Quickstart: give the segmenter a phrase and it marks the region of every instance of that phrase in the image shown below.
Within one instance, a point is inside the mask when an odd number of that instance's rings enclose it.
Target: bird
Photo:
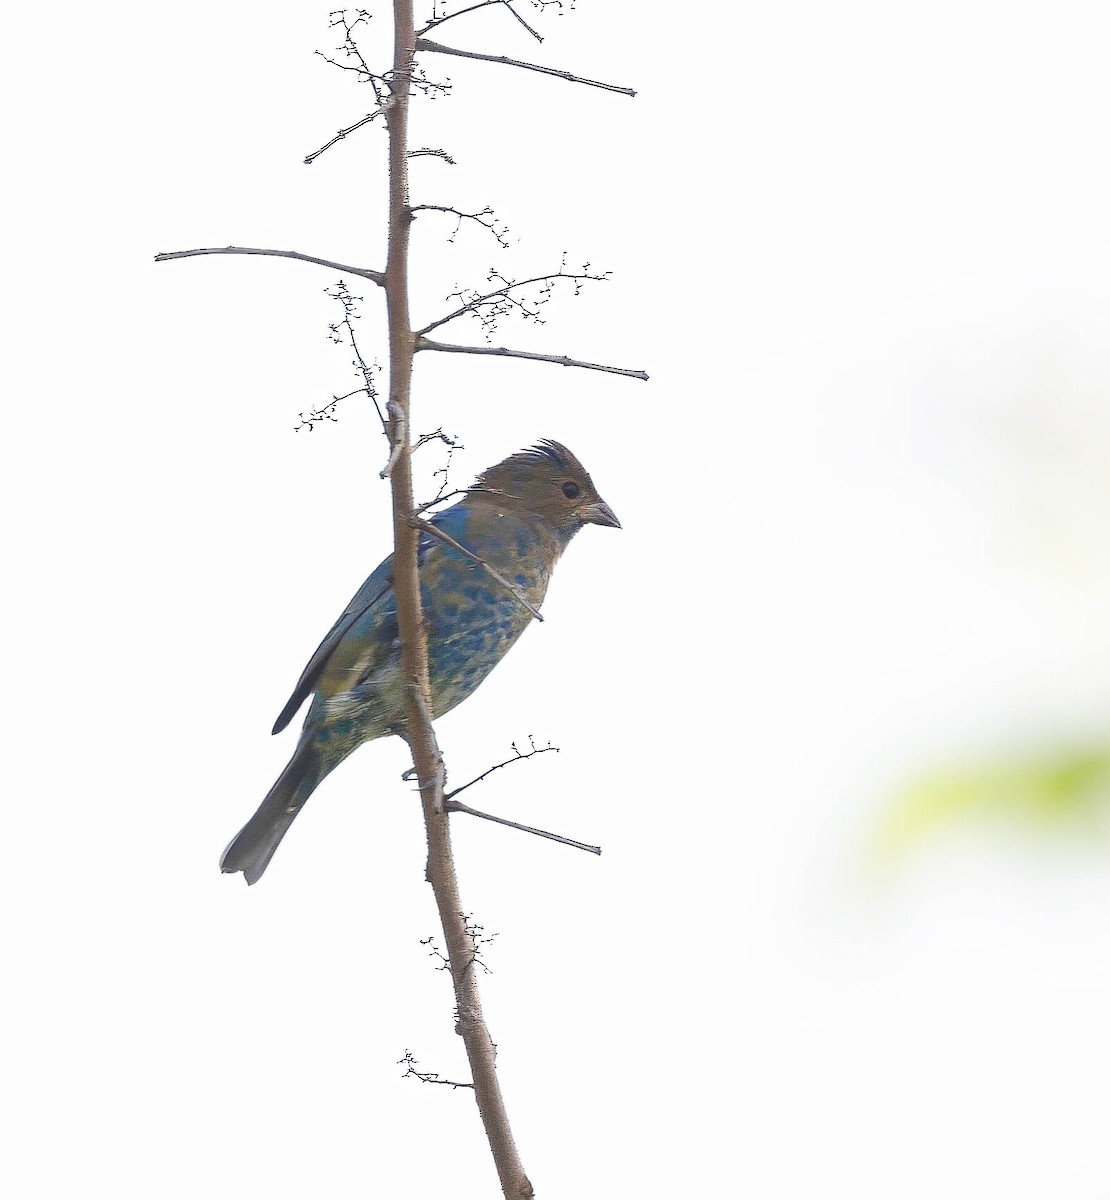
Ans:
[[[441,717],[470,696],[519,638],[541,606],[556,563],[576,533],[588,524],[621,529],[620,523],[577,458],[561,443],[546,438],[483,471],[459,501],[428,520],[439,534],[421,530],[418,545],[418,572],[427,639],[432,718]],[[369,575],[313,654],[273,727],[274,734],[284,731],[309,695],[313,696],[293,756],[256,811],[223,852],[219,865],[224,874],[242,872],[249,886],[258,881],[299,812],[323,779],[363,743],[391,735],[407,737],[400,643],[390,555]]]

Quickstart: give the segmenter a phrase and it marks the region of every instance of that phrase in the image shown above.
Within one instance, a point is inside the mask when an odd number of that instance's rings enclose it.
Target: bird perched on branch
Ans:
[[[545,440],[486,470],[456,504],[432,517],[419,539],[419,575],[427,641],[433,717],[440,717],[467,698],[506,654],[541,606],[556,562],[572,538],[587,523],[620,528],[619,521],[575,456],[559,442]],[[255,813],[226,849],[220,863],[223,872],[243,872],[249,885],[257,882],[305,801],[328,774],[362,743],[393,734],[405,737],[406,718],[398,625],[390,556],[368,577],[313,655],[273,728],[275,734],[285,728],[309,694],[314,695],[294,755]]]

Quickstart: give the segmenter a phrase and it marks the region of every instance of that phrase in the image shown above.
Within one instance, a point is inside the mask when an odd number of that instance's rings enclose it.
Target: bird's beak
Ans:
[[[607,503],[599,499],[597,503],[587,506],[580,512],[584,522],[621,529],[622,527],[616,515]]]

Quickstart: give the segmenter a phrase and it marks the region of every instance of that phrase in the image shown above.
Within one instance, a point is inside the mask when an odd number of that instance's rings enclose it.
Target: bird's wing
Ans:
[[[302,673],[289,699],[275,722],[272,732],[276,735],[287,726],[305,699],[315,690],[315,686],[329,658],[344,635],[357,620],[384,597],[392,592],[392,555],[380,564],[364,582],[312,656]]]
[[[311,657],[272,730],[274,734],[281,732],[289,723],[305,699],[314,691],[332,655],[349,630],[372,608],[380,605],[383,609],[392,607],[392,556],[388,556],[374,571],[362,585]],[[466,499],[432,517],[430,522],[456,539],[465,537],[469,516]],[[425,534],[420,537],[418,553],[419,561],[422,565],[428,553],[439,555],[445,548],[440,541]]]

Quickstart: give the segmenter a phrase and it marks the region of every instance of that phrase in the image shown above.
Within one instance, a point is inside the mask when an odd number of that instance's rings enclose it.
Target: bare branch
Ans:
[[[342,397],[335,397],[332,406],[348,396],[362,391],[371,399],[384,431],[386,427],[386,418],[379,403],[376,379],[380,369],[376,362],[367,363],[358,344],[354,324],[360,317],[355,305],[364,297],[351,295],[344,280],[340,279],[334,289],[325,289],[325,294],[339,301],[343,309],[342,321],[329,325],[329,337],[337,345],[347,342],[351,347],[355,356],[351,364],[363,378],[363,387]]]
[[[475,973],[462,966],[473,944],[466,934],[450,840],[450,824],[443,807],[444,765],[433,726],[427,647],[419,577],[419,534],[410,516],[415,506],[412,484],[410,433],[411,379],[414,341],[409,310],[409,234],[411,222],[408,182],[408,123],[415,37],[412,0],[394,0],[394,52],[391,101],[387,118],[389,137],[389,244],[385,288],[390,345],[389,434],[392,451],[385,473],[390,476],[394,531],[393,584],[395,593],[405,702],[405,736],[418,780],[428,842],[426,877],[433,890],[448,949],[457,1015],[456,1028],[466,1047],[478,1106],[505,1196],[534,1196],[516,1149],[497,1078],[493,1044],[483,1016]]]
[[[426,1083],[446,1085],[455,1088],[475,1088],[473,1083],[442,1079],[436,1072],[421,1072],[416,1069],[419,1064],[410,1051],[406,1049],[405,1054],[402,1060],[398,1060],[398,1064],[407,1067],[402,1078],[414,1077]]]
[[[479,2],[441,17],[432,16],[424,26],[415,31],[417,37],[421,37],[432,29],[454,18],[485,8],[503,3],[503,0],[481,0]],[[433,15],[435,6],[433,3]]]
[[[470,942],[470,953],[462,967],[464,973],[469,972],[476,966],[481,968],[486,974],[492,974],[492,970],[482,957],[486,947],[491,946],[498,936],[496,933],[486,934],[485,927],[475,922],[472,916],[460,911],[458,915],[462,921],[463,931]],[[449,954],[446,954],[437,946],[434,935],[420,940],[420,944],[428,947],[428,956],[439,960],[438,970],[453,971],[454,965]]]
[[[371,72],[359,55],[360,65],[352,65],[340,62],[317,49],[314,53],[330,65],[334,66],[341,70],[347,71],[356,74],[358,82],[371,82],[380,103],[382,92],[381,86],[385,81],[384,77]]]
[[[449,492],[438,494],[435,498],[415,508],[413,516],[416,516],[430,508],[456,496],[470,494],[478,490],[488,495],[511,497],[510,493],[502,490],[484,486],[480,487],[476,484],[466,488],[455,489]],[[442,473],[438,471],[432,474]]]
[[[449,495],[460,494],[456,491],[447,492],[452,457],[456,449],[464,449],[458,437],[447,435],[441,427],[431,433],[420,435],[412,448],[413,455],[422,446],[434,440],[442,441],[447,447],[445,463],[433,472],[433,477],[442,476],[441,482],[436,495],[432,500],[422,505],[415,511],[418,514],[439,503]]]
[[[394,70],[379,74],[370,68],[358,45],[355,30],[359,25],[368,23],[372,15],[366,9],[357,9],[353,20],[348,18],[347,9],[332,12],[329,27],[344,29],[344,43],[335,50],[346,59],[354,60],[353,64],[341,61],[317,50],[315,54],[334,67],[355,74],[357,82],[371,84],[379,111],[388,105],[388,97],[394,93]],[[405,69],[405,85],[432,98],[449,93],[452,84],[433,80],[410,62]],[[323,151],[317,151],[306,163]]]
[[[446,801],[447,812],[461,812],[471,815],[554,841],[598,855],[602,852],[601,847],[580,842],[552,832],[529,826],[471,808],[459,801]]]
[[[294,432],[298,432],[306,427],[311,433],[317,425],[326,421],[338,423],[338,419],[335,415],[335,411],[339,398],[333,398],[333,401],[317,409],[310,410],[307,414],[302,410],[298,415],[300,419],[298,424],[294,428]]]
[[[363,56],[354,35],[354,30],[361,24],[367,24],[373,15],[364,9],[357,9],[353,20],[348,19],[347,10],[337,10],[332,12],[329,27],[334,28],[338,27],[344,29],[344,43],[335,50],[344,56],[355,60],[356,66],[351,66],[328,57],[318,50],[314,52],[333,66],[356,73],[359,82],[369,82],[373,89],[378,106],[382,106],[386,78],[372,71]]]
[[[384,81],[384,77],[374,74],[366,64],[361,55],[356,49],[355,54],[359,61],[357,65],[352,65],[340,62],[321,51],[317,49],[314,53],[328,63],[342,70],[354,73],[359,77],[358,82],[368,82],[380,84]]]
[[[643,370],[622,368],[573,359],[566,356],[558,356],[500,347],[481,347],[444,343],[418,335],[415,346],[415,351],[430,350],[454,353],[499,356],[546,362],[567,367],[576,367],[604,372],[647,381],[650,376]]]
[[[413,454],[422,446],[436,440],[442,441],[448,448],[448,458],[455,449],[464,449],[459,442],[457,435],[447,435],[441,427],[434,431],[420,435],[412,448]],[[435,473],[441,473],[442,470]]]
[[[638,93],[633,89],[576,76],[569,72],[502,56],[496,56],[449,47],[422,37],[416,40],[416,50],[457,56],[517,67],[561,78],[574,83],[578,83],[633,97]]]
[[[487,206],[477,212],[465,212],[451,206],[428,204],[421,204],[412,207],[411,211],[414,215],[421,211],[433,211],[453,215],[457,218],[455,230],[448,237],[448,242],[454,242],[464,220],[470,220],[489,231],[502,248],[508,248],[510,244],[507,237],[509,230],[507,226],[498,223],[494,210]]]
[[[542,753],[559,752],[559,748],[550,744],[544,747],[536,747],[533,736],[529,735],[530,750],[526,752],[521,752],[514,741],[511,746],[515,756],[494,765],[467,783],[444,795],[445,810],[449,812],[461,812],[552,840],[599,855],[602,848],[556,834],[477,810],[455,799],[459,794],[483,780],[496,771],[513,763],[525,761]]]
[[[510,279],[494,268],[487,275],[487,282],[499,281],[504,285],[486,293],[479,293],[469,289],[461,289],[448,297],[464,301],[456,310],[416,331],[417,340],[437,328],[465,315],[472,315],[478,320],[488,338],[492,335],[501,317],[513,312],[527,320],[542,324],[540,309],[550,301],[555,286],[561,281],[572,282],[576,296],[585,282],[606,282],[611,272],[596,273],[591,271],[589,263],[584,264],[581,271],[571,272],[565,270],[565,255],[559,271],[519,281]],[[530,298],[521,294],[523,290],[538,284],[538,294]]]
[[[432,79],[424,72],[423,68],[417,67],[411,76],[410,83],[414,91],[418,92],[433,100],[445,96],[451,92],[454,87],[449,78],[442,82]]]
[[[509,12],[527,31],[537,42],[542,43],[544,39],[528,22],[524,20],[508,0],[502,0],[506,8]]]
[[[384,114],[386,108],[382,107],[371,112],[355,123],[338,131],[333,138],[315,151],[306,156],[303,161],[307,165],[311,165],[319,156],[353,132]]]
[[[510,744],[514,752],[514,756],[490,767],[484,772],[467,783],[445,794],[445,801],[449,801],[471,787],[481,782],[492,773],[513,763],[525,761],[540,754],[548,752],[559,752],[559,748],[550,744],[544,747],[536,747],[534,742],[533,735],[529,735],[530,751],[521,753],[515,742]]]
[[[433,17],[420,29],[416,31],[417,37],[421,37],[428,32],[452,19],[486,7],[502,6],[539,42],[543,42],[543,37],[526,21],[520,15],[509,0],[480,0],[482,1],[441,17]]]
[[[433,536],[449,545],[480,566],[538,621],[542,622],[544,619],[540,613],[524,596],[518,589],[484,560],[445,532],[429,522],[419,518],[414,518],[412,523],[416,528]]]
[[[377,394],[366,387],[361,387],[353,390],[343,395],[334,395],[329,403],[307,413],[303,412],[299,413],[300,421],[298,425],[294,427],[294,432],[299,432],[303,427],[312,431],[316,425],[328,421],[338,424],[338,419],[335,415],[335,411],[339,403],[357,394],[369,395],[377,408]]]
[[[456,496],[462,495],[466,495],[470,489],[462,488],[439,494],[431,500],[417,507],[415,511],[417,515],[426,511],[432,507]]]
[[[212,248],[200,248],[181,251],[159,253],[155,257],[154,262],[161,262],[201,255],[218,255],[222,254],[243,255],[258,255],[290,258],[315,264],[368,279],[380,286],[384,286],[384,273],[370,268],[361,268],[294,251],[232,246]]]
[[[408,157],[413,158],[426,156],[442,158],[448,165],[456,165],[456,160],[443,150],[425,147],[408,152]]]

